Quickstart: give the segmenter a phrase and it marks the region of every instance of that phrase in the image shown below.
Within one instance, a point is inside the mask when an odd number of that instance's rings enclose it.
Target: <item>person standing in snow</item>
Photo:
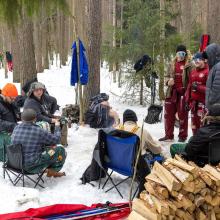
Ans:
[[[191,67],[188,62],[188,59],[186,47],[183,45],[179,45],[176,50],[176,56],[173,63],[169,67],[168,73],[166,76],[167,80],[166,81],[166,85],[168,86],[166,94],[165,105],[164,120],[165,118],[165,136],[158,141],[172,141],[174,138],[174,133],[175,115],[177,111],[179,120],[179,142],[183,142],[187,139],[188,133],[188,112],[185,108],[185,88],[183,84],[183,76],[189,74],[184,74],[184,71],[188,73]]]
[[[18,110],[12,101],[18,96],[18,92],[14,84],[10,83],[9,83],[5,85],[1,91],[0,98],[0,161],[4,160],[3,159],[3,149],[4,145],[6,145],[10,143],[10,135],[17,124],[17,122],[19,119],[19,114]]]
[[[213,43],[206,48],[205,52],[208,58],[209,69],[210,69],[206,85],[206,98],[205,100],[207,109],[209,110],[210,106],[211,106],[216,103],[220,103],[220,45]]]
[[[55,128],[54,135],[46,131],[35,124],[37,117],[37,113],[32,109],[25,109],[21,115],[22,123],[15,127],[12,134],[12,144],[22,144],[23,159],[25,170],[32,174],[38,173],[47,168],[48,168],[47,173],[47,177],[60,177],[66,174],[63,172],[59,172],[62,168],[66,158],[66,153],[64,147],[61,145],[59,145],[61,136],[60,125],[59,121],[55,121]]]
[[[208,77],[208,73],[209,71],[207,61],[207,56],[200,52],[197,52],[193,58],[195,65],[196,68],[191,71],[189,77],[189,82],[187,87],[186,96],[186,107],[191,110],[191,120],[193,135],[195,134],[197,130],[201,127],[201,121],[203,117],[204,117],[206,113],[205,100],[206,82]]]

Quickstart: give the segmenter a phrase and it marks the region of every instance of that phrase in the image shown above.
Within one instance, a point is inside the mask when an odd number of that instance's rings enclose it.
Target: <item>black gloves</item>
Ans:
[[[190,111],[190,107],[188,103],[185,103],[185,109],[186,111]]]
[[[197,91],[198,83],[197,82],[193,82],[192,85],[192,91]]]

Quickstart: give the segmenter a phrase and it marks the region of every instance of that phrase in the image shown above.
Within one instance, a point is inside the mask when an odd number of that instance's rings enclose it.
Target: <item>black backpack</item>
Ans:
[[[153,124],[158,122],[161,121],[161,116],[163,108],[162,106],[158,105],[151,105],[148,109],[148,114],[145,119],[145,122],[149,124]]]

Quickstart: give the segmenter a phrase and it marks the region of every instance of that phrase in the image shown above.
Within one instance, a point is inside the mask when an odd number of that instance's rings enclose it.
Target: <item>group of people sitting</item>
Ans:
[[[184,46],[177,47],[177,55],[170,71],[168,79],[166,83],[168,87],[167,96],[165,103],[165,131],[166,135],[158,141],[154,140],[146,128],[142,129],[137,123],[138,119],[136,113],[130,109],[125,110],[123,114],[123,122],[121,123],[118,115],[111,107],[108,101],[110,97],[104,93],[99,94],[91,99],[90,105],[85,117],[85,122],[94,128],[110,128],[127,131],[135,134],[140,137],[141,154],[143,157],[149,152],[153,155],[161,154],[162,150],[162,146],[160,141],[165,141],[173,139],[175,116],[177,111],[179,115],[180,123],[179,141],[183,142],[187,139],[188,119],[188,110],[190,109],[192,113],[192,124],[193,134],[188,143],[171,145],[171,154],[173,157],[175,153],[183,154],[186,159],[198,162],[196,155],[208,155],[208,149],[209,137],[220,130],[220,103],[218,90],[220,64],[218,60],[220,53],[219,46],[214,45],[210,45],[207,49],[206,55],[197,52],[195,59],[195,68],[189,70],[185,76],[183,73],[189,66],[186,62],[186,58],[187,52]],[[6,146],[10,144],[21,144],[23,153],[25,170],[31,173],[37,173],[44,169],[47,169],[47,176],[60,177],[65,175],[61,170],[66,158],[66,152],[62,142],[62,126],[60,123],[60,117],[53,115],[57,109],[57,103],[56,99],[48,94],[45,85],[34,79],[26,84],[22,90],[22,96],[18,96],[18,92],[14,84],[10,83],[6,84],[2,89],[0,95],[0,151]],[[210,68],[211,80],[208,76],[208,63]],[[49,125],[46,130],[42,122]],[[20,113],[20,107],[24,107],[22,113]],[[208,89],[205,84],[208,78]],[[207,121],[203,127],[202,122]],[[2,160],[1,152],[0,154],[0,160]],[[206,93],[206,104],[205,101],[205,91]]]
[[[30,173],[37,173],[44,169],[48,168],[47,171],[47,176],[52,177],[50,176],[59,177],[66,174],[60,171],[65,161],[66,153],[64,148],[61,144],[61,127],[59,117],[55,116],[54,115],[56,108],[57,108],[55,98],[51,96],[49,96],[43,84],[39,82],[32,82],[26,95],[22,113],[20,113],[19,107],[16,102],[16,98],[18,97],[18,92],[14,84],[8,83],[2,88],[0,96],[0,143],[1,161],[4,157],[3,152],[3,148],[10,144],[14,145],[18,144],[22,144],[23,163],[24,169]],[[46,122],[49,126],[44,126]],[[51,129],[44,129],[49,128]]]

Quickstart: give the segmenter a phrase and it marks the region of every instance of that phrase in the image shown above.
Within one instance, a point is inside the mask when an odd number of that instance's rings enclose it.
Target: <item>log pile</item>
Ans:
[[[166,160],[162,165],[156,162],[153,167],[152,171],[146,178],[145,188],[146,190],[142,192],[139,199],[134,199],[132,206],[132,211],[128,219],[131,220],[177,220],[183,219],[184,220],[216,220],[220,219],[220,167],[214,167],[206,164],[203,168],[198,167],[195,163],[184,161],[180,156],[175,156],[174,160],[171,158]]]

